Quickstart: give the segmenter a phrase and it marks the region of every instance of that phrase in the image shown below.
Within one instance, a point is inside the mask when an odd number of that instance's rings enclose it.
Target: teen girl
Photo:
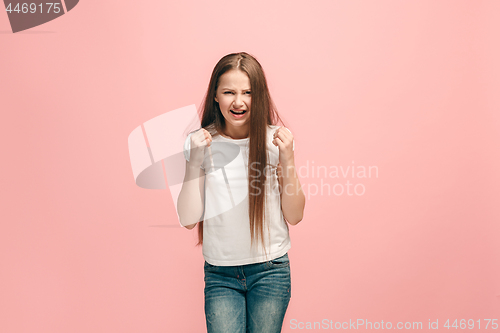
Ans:
[[[207,331],[217,333],[264,332],[269,333],[280,332],[291,295],[290,263],[287,252],[291,246],[287,224],[295,225],[302,220],[305,200],[295,168],[293,135],[287,128],[276,125],[277,120],[283,123],[276,111],[270,95],[262,67],[254,57],[244,52],[225,55],[214,68],[202,109],[201,129],[189,134],[183,147],[186,160],[186,174],[178,200],[178,210],[181,225],[191,230],[198,224],[198,237],[203,249],[205,282],[205,311]],[[261,247],[254,246],[258,239]]]

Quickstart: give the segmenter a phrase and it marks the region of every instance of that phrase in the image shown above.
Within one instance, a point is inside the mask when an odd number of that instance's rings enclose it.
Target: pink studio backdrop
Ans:
[[[361,320],[377,323],[422,322],[424,332],[431,320],[443,331],[446,320],[474,320],[474,331],[485,331],[486,319],[500,319],[500,247],[499,236],[500,140],[500,1],[399,1],[152,1],[144,2],[83,0],[64,17],[13,35],[5,11],[0,16],[0,87],[2,172],[0,252],[0,332],[205,332],[203,301],[203,257],[194,232],[180,228],[169,190],[146,190],[135,185],[126,140],[132,129],[165,112],[193,104],[200,107],[214,64],[225,54],[244,50],[256,56],[265,69],[275,103],[296,138],[295,159],[307,197],[304,220],[291,228],[292,297],[282,330],[289,333],[316,321],[338,323]],[[337,166],[340,177],[330,177]],[[366,178],[357,172],[366,167]]]

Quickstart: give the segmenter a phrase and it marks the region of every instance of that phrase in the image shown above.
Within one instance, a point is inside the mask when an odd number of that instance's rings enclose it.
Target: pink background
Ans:
[[[256,56],[265,69],[273,99],[296,139],[296,165],[378,166],[379,177],[324,179],[328,184],[363,183],[365,195],[309,195],[303,222],[291,228],[292,297],[282,330],[292,333],[291,320],[305,323],[326,319],[340,322],[361,319],[377,322],[423,322],[425,332],[429,321],[439,320],[440,330],[447,319],[500,319],[500,173],[500,62],[500,1],[371,0],[277,1],[83,1],[65,16],[24,32],[12,35],[6,13],[0,13],[0,86],[2,173],[0,251],[0,332],[205,332],[203,301],[203,258],[194,232],[179,227],[169,190],[143,190],[134,183],[127,145],[128,134],[143,122],[173,109],[202,102],[213,66],[225,54],[244,50]],[[302,185],[320,184],[320,178],[301,177]]]

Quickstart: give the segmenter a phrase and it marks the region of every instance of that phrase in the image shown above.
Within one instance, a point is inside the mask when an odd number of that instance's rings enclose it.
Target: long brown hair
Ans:
[[[264,220],[266,189],[266,181],[267,151],[266,138],[268,125],[276,125],[278,121],[284,125],[271,98],[263,69],[259,62],[251,55],[245,52],[226,54],[216,65],[211,76],[207,92],[201,107],[201,126],[214,135],[222,132],[225,127],[225,120],[215,99],[220,77],[225,73],[231,70],[242,70],[249,78],[251,87],[251,106],[249,132],[249,156],[248,161],[249,189],[249,213],[251,240],[252,246],[256,238],[260,238],[264,250]],[[198,225],[198,245],[203,244],[203,220]]]

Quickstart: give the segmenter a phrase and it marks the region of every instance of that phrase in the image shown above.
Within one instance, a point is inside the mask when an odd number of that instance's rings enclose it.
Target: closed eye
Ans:
[[[234,94],[234,92],[227,91],[225,92],[223,93],[225,94]],[[249,91],[248,91],[245,93],[249,95],[252,93]]]

